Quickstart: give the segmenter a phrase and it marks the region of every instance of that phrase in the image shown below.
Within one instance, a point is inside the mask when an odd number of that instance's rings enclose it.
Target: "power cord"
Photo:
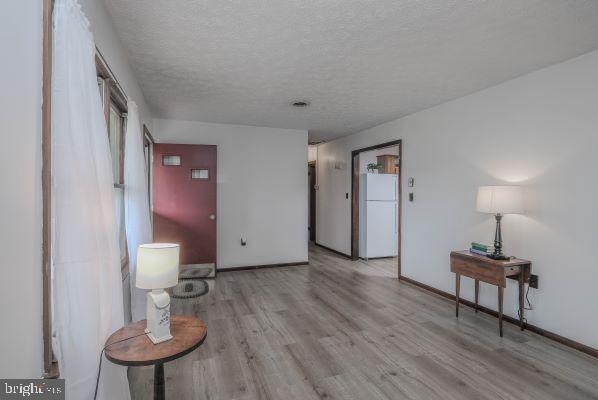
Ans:
[[[529,294],[530,288],[529,284],[528,286],[525,295],[525,301],[527,302],[528,306],[524,306],[524,309],[527,310],[531,310],[533,309],[530,301],[528,296]],[[519,308],[518,309],[517,313],[519,318],[521,319],[521,314]],[[524,316],[523,321],[523,322],[526,326],[527,324],[527,320]]]
[[[97,375],[95,388],[94,395],[94,400],[98,399],[97,398],[98,389],[101,370],[102,364],[102,360],[106,349],[111,346],[115,344],[123,342],[137,337],[146,335],[145,331],[144,333],[139,334],[119,340],[106,345],[102,349],[100,354],[98,371]]]

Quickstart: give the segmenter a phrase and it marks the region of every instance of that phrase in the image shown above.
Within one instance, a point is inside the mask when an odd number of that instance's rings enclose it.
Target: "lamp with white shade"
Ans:
[[[498,260],[510,259],[502,253],[501,220],[504,214],[521,214],[524,212],[523,207],[523,194],[520,186],[482,186],[478,188],[477,199],[477,211],[485,213],[495,214],[496,226],[494,244],[494,252],[488,256]]]
[[[137,256],[136,286],[141,289],[152,289],[147,294],[147,326],[145,332],[152,342],[156,344],[172,339],[170,332],[170,295],[163,289],[175,286],[178,282],[179,262],[179,245],[166,243],[139,244]]]

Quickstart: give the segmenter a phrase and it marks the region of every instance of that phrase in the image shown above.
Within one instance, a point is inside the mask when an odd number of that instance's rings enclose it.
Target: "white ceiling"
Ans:
[[[309,129],[311,139],[327,140],[356,132],[464,95],[598,48],[598,0],[592,0],[298,0],[105,0],[143,91],[155,117],[287,128]],[[288,106],[292,99],[311,100],[310,108],[298,109]]]

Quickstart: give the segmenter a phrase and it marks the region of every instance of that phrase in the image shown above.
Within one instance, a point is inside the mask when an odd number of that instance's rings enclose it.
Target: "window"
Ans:
[[[117,108],[115,104],[111,102],[109,114],[109,135],[110,147],[112,158],[112,168],[115,184],[122,184],[122,174],[121,161],[122,145],[121,145],[123,134],[124,119],[121,111]]]
[[[109,112],[109,122],[108,127],[110,147],[112,159],[112,169],[115,187],[115,199],[116,221],[119,234],[119,243],[121,262],[121,266],[125,267],[128,260],[125,229],[124,200],[124,178],[123,169],[124,159],[123,146],[125,119],[122,111],[111,101]]]
[[[191,179],[199,179],[208,180],[209,178],[209,170],[207,169],[191,169]]]
[[[152,153],[154,140],[146,125],[143,123],[144,145],[144,151],[146,171],[147,182],[148,194],[148,202],[150,210],[150,218],[152,218],[152,197],[151,193],[152,189],[151,183],[152,163]]]
[[[96,57],[96,63],[98,74],[98,85],[102,99],[107,128],[111,154],[112,158],[112,170],[115,193],[116,224],[119,234],[119,243],[121,262],[121,266],[123,270],[123,278],[128,272],[128,257],[126,240],[124,206],[124,136],[126,124],[126,102],[125,97],[103,61],[98,57]]]
[[[165,166],[180,166],[181,164],[181,159],[180,155],[163,155],[162,158],[162,164]]]

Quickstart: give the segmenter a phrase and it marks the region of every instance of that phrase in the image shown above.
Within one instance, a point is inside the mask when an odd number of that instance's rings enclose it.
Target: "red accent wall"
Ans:
[[[217,146],[209,145],[165,144],[161,143],[153,145],[153,233],[155,242],[170,242],[179,243],[181,247],[181,264],[216,263],[216,235],[217,218],[211,219],[211,215],[217,216],[216,211],[217,191],[216,184]],[[177,155],[181,157],[181,166],[163,165],[163,159],[164,155]],[[208,169],[208,179],[191,179],[191,169]]]

